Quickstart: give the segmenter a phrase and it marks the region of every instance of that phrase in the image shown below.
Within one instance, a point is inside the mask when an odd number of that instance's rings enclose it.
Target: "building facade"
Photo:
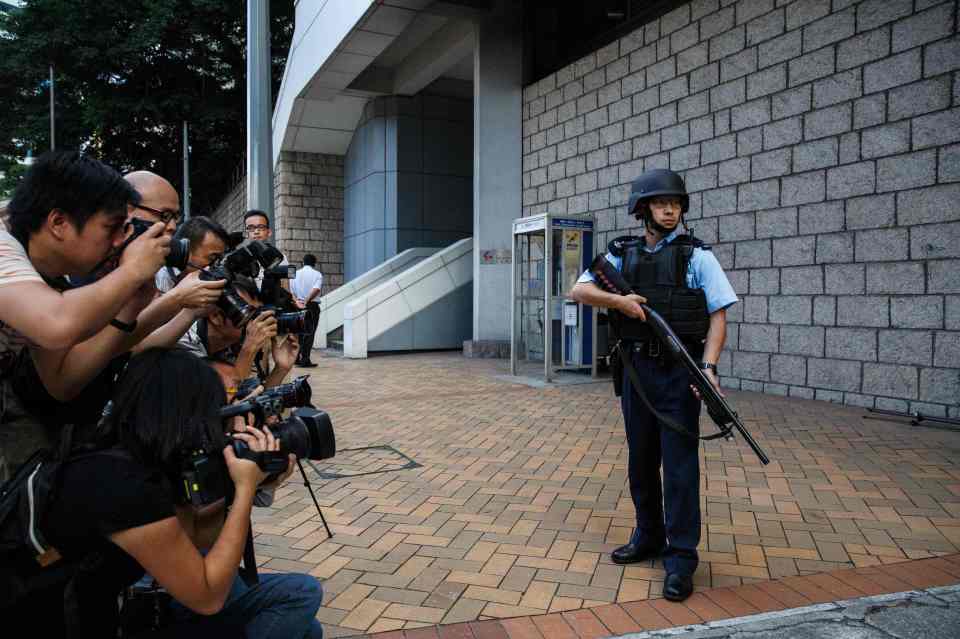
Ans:
[[[512,219],[540,213],[592,213],[598,225],[597,250],[618,235],[641,233],[625,209],[631,180],[647,168],[669,168],[682,173],[692,197],[686,222],[716,253],[742,301],[730,310],[727,345],[719,365],[724,384],[731,388],[960,418],[960,45],[957,0],[696,0],[689,2],[563,4],[522,2],[298,2],[296,31],[274,118],[279,234],[292,252],[326,246],[348,279],[371,263],[356,237],[372,214],[351,191],[358,183],[351,165],[377,100],[434,95],[470,100],[472,122],[460,122],[472,138],[472,162],[462,165],[456,177],[472,180],[472,227],[442,217],[433,221],[474,237],[473,342],[501,344],[509,337],[510,264],[482,261],[480,256],[510,249]],[[341,197],[330,199],[301,183],[283,181],[291,165],[309,167],[304,176]],[[384,202],[414,201],[413,190],[397,179],[384,193]],[[449,134],[422,122],[419,136],[450,146]],[[413,227],[396,224],[423,237],[429,230],[422,214]],[[289,158],[330,158],[313,164]]]

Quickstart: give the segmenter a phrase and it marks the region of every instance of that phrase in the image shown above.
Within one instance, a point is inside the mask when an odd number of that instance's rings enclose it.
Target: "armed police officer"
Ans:
[[[647,327],[641,304],[647,304],[665,318],[719,392],[716,365],[726,337],[725,310],[739,300],[714,255],[704,243],[680,231],[690,202],[682,178],[671,170],[657,169],[645,172],[633,182],[627,211],[645,224],[643,237],[622,236],[610,242],[607,259],[622,272],[637,294],[622,296],[602,291],[588,270],[581,276],[571,295],[579,302],[609,309],[612,334],[619,344],[624,369],[621,400],[628,446],[628,471],[630,490],[636,513],[636,526],[628,543],[612,552],[614,563],[628,564],[662,556],[666,574],[663,589],[666,599],[681,602],[692,593],[701,529],[698,450],[700,400],[690,384],[688,372],[673,360]]]

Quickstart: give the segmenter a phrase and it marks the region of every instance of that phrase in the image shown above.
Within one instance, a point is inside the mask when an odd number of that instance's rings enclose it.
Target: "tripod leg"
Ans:
[[[333,534],[330,529],[326,521],[315,495],[311,485],[306,475],[301,462],[298,457],[297,462],[304,484],[303,484],[307,489],[314,503],[326,531],[328,535],[328,539],[332,538]]]

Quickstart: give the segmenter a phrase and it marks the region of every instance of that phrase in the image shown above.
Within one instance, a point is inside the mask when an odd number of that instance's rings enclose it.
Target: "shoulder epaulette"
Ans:
[[[608,251],[615,256],[622,257],[627,244],[639,242],[642,238],[635,236],[631,236],[620,236],[612,240],[608,244]]]
[[[682,244],[687,245],[704,250],[712,250],[711,245],[706,244],[700,239],[690,235],[684,234],[676,237],[670,244]]]

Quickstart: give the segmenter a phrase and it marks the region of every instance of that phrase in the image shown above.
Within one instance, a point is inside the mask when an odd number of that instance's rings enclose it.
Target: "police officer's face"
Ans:
[[[665,228],[670,229],[674,228],[679,223],[682,207],[681,198],[673,196],[653,197],[649,201],[650,210],[654,222]]]

